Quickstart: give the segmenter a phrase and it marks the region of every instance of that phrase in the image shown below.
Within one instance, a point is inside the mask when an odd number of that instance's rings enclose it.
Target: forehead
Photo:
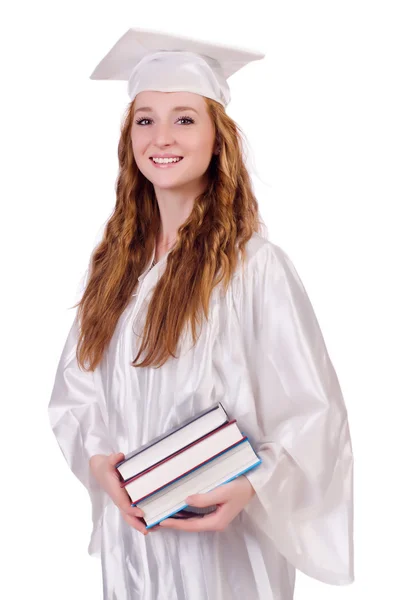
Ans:
[[[202,95],[188,92],[171,92],[149,91],[144,91],[137,94],[134,106],[135,111],[143,107],[150,107],[153,111],[160,110],[172,110],[178,107],[190,107],[199,112],[205,108],[205,101]]]

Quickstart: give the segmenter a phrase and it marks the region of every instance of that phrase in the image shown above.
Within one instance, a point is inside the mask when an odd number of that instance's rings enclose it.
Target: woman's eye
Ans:
[[[192,118],[188,117],[181,117],[177,120],[180,121],[186,121],[188,125],[194,123],[194,121]],[[151,119],[143,118],[141,119],[136,121],[136,124],[141,125],[146,121],[148,122],[153,120]]]

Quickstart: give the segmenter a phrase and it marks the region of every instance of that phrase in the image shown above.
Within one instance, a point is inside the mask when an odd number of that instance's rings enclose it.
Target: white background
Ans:
[[[306,287],[320,323],[346,398],[355,457],[355,584],[344,587],[329,586],[297,573],[296,600],[360,600],[364,597],[392,598],[395,588],[396,494],[395,490],[396,390],[396,200],[397,119],[396,66],[397,51],[393,2],[289,0],[170,2],[77,1],[53,2],[9,2],[0,13],[1,100],[1,208],[2,308],[1,443],[3,482],[1,519],[2,565],[1,596],[10,600],[26,598],[96,600],[102,597],[100,561],[87,556],[91,517],[88,493],[69,470],[48,424],[47,407],[59,357],[75,311],[68,309],[78,300],[78,290],[92,250],[114,206],[118,140],[122,115],[128,102],[125,82],[95,82],[88,78],[98,62],[129,26],[148,27],[264,51],[265,60],[251,64],[229,79],[232,100],[226,111],[242,128],[250,145],[254,167],[253,182],[270,238],[290,255]]]

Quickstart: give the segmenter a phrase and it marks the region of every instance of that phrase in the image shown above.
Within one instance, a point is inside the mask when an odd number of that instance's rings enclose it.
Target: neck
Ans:
[[[160,214],[161,222],[160,229],[156,241],[156,257],[157,261],[171,246],[176,240],[178,229],[188,218],[193,208],[195,200],[205,189],[206,183],[203,179],[190,181],[184,188],[172,189],[163,189],[155,187],[155,192]]]

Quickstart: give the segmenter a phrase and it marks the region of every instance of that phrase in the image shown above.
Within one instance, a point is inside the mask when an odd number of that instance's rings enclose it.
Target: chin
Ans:
[[[167,182],[161,181],[152,181],[153,186],[158,190],[175,189],[175,190],[180,189],[189,185],[189,181],[180,182],[176,181],[171,181]]]
[[[145,169],[139,169],[146,179],[151,182],[154,187],[160,190],[163,189],[180,189],[185,187],[190,189],[192,185],[195,182],[199,183],[205,174],[205,173],[200,170],[197,172],[192,174],[184,172],[185,173],[171,173],[171,171],[163,170],[165,171],[157,170],[154,174],[152,169],[149,170]]]
[[[181,188],[179,187],[189,186],[192,182],[197,181],[197,177],[186,177],[186,174],[183,176],[175,174],[173,175],[164,172],[155,177],[154,178],[153,173],[150,174],[150,178],[146,175],[145,175],[152,183],[156,187],[160,189],[174,188]]]

